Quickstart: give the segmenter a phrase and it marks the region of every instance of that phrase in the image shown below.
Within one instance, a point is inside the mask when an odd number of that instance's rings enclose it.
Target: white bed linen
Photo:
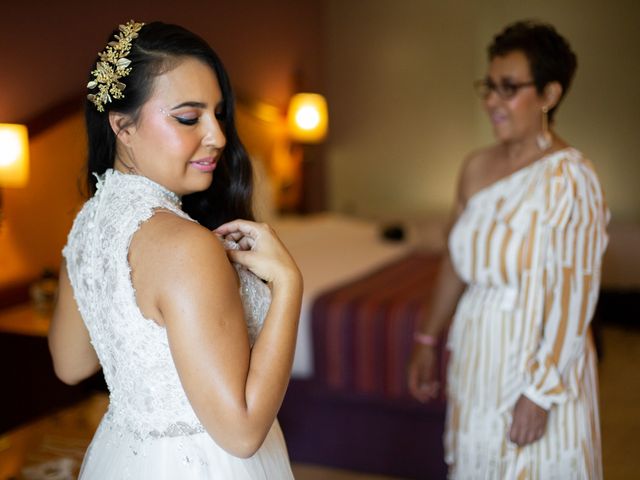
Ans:
[[[379,227],[376,223],[335,214],[326,213],[302,217],[286,217],[277,219],[272,225],[297,262],[304,278],[304,291],[296,349],[292,372],[292,378],[310,378],[313,374],[313,362],[311,316],[314,301],[321,294],[340,285],[357,279],[406,254],[410,247],[406,242],[390,242],[382,239]]]

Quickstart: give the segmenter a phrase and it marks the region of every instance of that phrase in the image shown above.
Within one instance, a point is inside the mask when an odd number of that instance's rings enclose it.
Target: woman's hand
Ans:
[[[437,352],[435,347],[417,344],[414,347],[408,369],[408,384],[411,395],[421,402],[425,403],[438,396],[440,386],[437,380]]]
[[[295,262],[283,244],[269,225],[243,220],[234,220],[218,227],[214,232],[223,237],[226,241],[230,240],[236,244],[239,249],[227,249],[227,253],[231,261],[245,266],[260,278],[274,285],[284,282],[301,282],[301,274]]]
[[[521,447],[532,443],[540,439],[545,433],[548,415],[548,411],[539,406],[524,395],[521,395],[516,403],[513,412],[513,419],[509,434],[509,439],[517,445]]]

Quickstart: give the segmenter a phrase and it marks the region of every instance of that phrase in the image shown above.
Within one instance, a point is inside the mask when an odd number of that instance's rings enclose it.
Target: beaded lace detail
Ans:
[[[185,394],[170,352],[165,328],[144,317],[137,305],[128,262],[128,251],[132,237],[139,227],[159,209],[171,212],[183,218],[194,221],[180,209],[181,203],[177,195],[145,177],[109,170],[98,179],[96,194],[84,206],[76,218],[63,252],[75,298],[101,364],[110,393],[110,405],[106,418],[112,426],[132,433],[138,438],[187,435],[204,431]],[[236,265],[240,281],[240,292],[251,343],[255,342],[270,303],[270,291],[264,283],[250,272]]]

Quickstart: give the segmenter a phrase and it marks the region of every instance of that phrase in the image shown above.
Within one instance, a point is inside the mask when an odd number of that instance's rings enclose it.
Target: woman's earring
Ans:
[[[548,119],[548,107],[544,106],[542,109],[542,131],[538,134],[536,138],[537,144],[541,151],[545,151],[551,147],[552,141],[552,136],[549,130]]]

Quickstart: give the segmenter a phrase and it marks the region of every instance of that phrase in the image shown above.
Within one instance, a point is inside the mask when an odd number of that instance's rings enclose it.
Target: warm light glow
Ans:
[[[303,107],[296,113],[295,118],[297,125],[304,130],[311,130],[317,127],[320,121],[320,116],[318,112],[314,107],[308,105]]]
[[[300,93],[293,96],[289,104],[288,117],[288,126],[291,139],[303,143],[317,143],[322,141],[326,137],[328,126],[328,111],[326,101],[322,95],[309,93]]]
[[[27,184],[29,173],[29,154],[28,135],[26,126],[14,124],[0,124],[0,187],[23,187]]]

